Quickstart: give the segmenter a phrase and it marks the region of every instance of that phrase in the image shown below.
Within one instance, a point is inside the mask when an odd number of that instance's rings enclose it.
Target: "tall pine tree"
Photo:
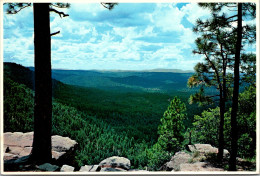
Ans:
[[[34,17],[34,49],[35,55],[34,59],[35,65],[35,89],[34,112],[34,132],[33,147],[30,159],[34,162],[39,163],[50,162],[52,158],[51,149],[52,114],[52,90],[51,67],[51,36],[60,33],[59,31],[50,34],[50,12],[53,12],[57,14],[61,17],[65,17],[69,15],[59,11],[55,8],[67,8],[71,5],[67,3],[8,3],[8,4],[7,14],[16,14],[24,8],[29,7],[33,5]],[[110,10],[118,3],[101,3],[104,7]]]
[[[212,17],[208,20],[204,21],[200,20],[197,21],[197,25],[193,31],[202,33],[202,36],[196,40],[197,48],[194,53],[199,54],[203,54],[205,57],[205,63],[199,63],[195,68],[196,74],[190,78],[188,84],[189,86],[202,85],[210,86],[214,85],[214,81],[216,81],[219,92],[220,119],[219,134],[219,151],[218,156],[219,160],[222,160],[223,154],[223,126],[224,118],[223,114],[225,110],[225,103],[227,96],[227,83],[233,84],[232,105],[231,125],[232,127],[231,133],[232,143],[232,147],[230,161],[230,170],[236,170],[235,166],[237,151],[237,137],[236,118],[238,107],[239,80],[239,69],[241,65],[240,59],[244,44],[255,42],[255,25],[242,25],[243,18],[255,18],[255,4],[251,3],[199,3],[200,7],[211,9]],[[204,102],[211,101],[210,97],[204,96],[203,86],[200,92],[191,97],[191,101],[197,101]],[[226,74],[226,69],[233,70],[232,79],[229,79]],[[223,12],[224,8],[228,9],[229,15]],[[214,71],[213,76],[210,76],[213,73],[209,71],[212,70]],[[246,58],[242,61],[246,62]]]

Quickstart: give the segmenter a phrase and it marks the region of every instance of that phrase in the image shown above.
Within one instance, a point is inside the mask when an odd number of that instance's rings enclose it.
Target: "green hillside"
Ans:
[[[143,91],[126,91],[126,89],[119,91],[119,87],[116,89],[109,89],[69,85],[53,79],[53,133],[70,137],[80,142],[80,149],[77,155],[79,165],[86,164],[95,164],[106,157],[117,155],[124,156],[130,159],[133,163],[135,168],[139,167],[141,168],[148,165],[148,161],[157,162],[147,157],[154,157],[149,149],[152,145],[156,143],[158,136],[157,130],[161,119],[171,100],[176,95],[181,98],[185,103],[190,95],[185,92],[177,91],[171,94],[167,93]],[[34,72],[30,69],[24,67],[13,63],[4,63],[4,85],[5,89],[4,96],[4,106],[5,110],[4,115],[5,131],[29,131],[33,130],[32,126],[33,120],[33,82]],[[135,81],[135,84],[140,84],[143,88],[145,85],[154,86],[159,83],[153,83],[146,80],[159,79],[159,75],[148,73],[150,74],[138,78],[128,75],[131,73],[120,73]],[[194,114],[198,114],[207,107],[199,108],[196,105],[189,105],[186,103],[187,107],[188,117],[185,122],[186,128],[191,125]],[[127,79],[120,79],[118,73],[110,73],[109,79],[118,82],[122,81],[124,85],[128,84]],[[102,152],[97,150],[96,146],[102,146]],[[69,72],[64,71],[61,76],[65,75],[69,76]],[[100,73],[90,72],[96,77]],[[145,80],[142,84],[142,80],[136,81],[139,79]],[[165,162],[161,158],[159,162]],[[113,79],[111,75],[115,74]]]
[[[162,93],[172,93],[178,91],[182,92],[187,90],[187,82],[188,78],[193,74],[191,73],[185,73],[163,72],[158,72],[126,71],[93,71],[87,70],[89,71],[79,70],[57,70],[53,69],[52,74],[53,78],[58,80],[64,83],[74,85],[86,87],[92,87],[107,90],[127,91],[125,92],[134,91],[159,92]]]

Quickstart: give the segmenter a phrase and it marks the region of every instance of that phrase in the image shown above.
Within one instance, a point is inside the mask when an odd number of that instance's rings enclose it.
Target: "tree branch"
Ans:
[[[64,12],[57,11],[56,9],[50,8],[49,12],[50,10],[50,12],[54,12],[58,14],[60,15],[58,16],[62,17],[60,18],[65,17],[70,15],[64,13]]]
[[[7,11],[7,14],[16,14],[22,10],[23,9],[27,7],[30,7],[31,5],[31,3],[28,3],[28,4],[22,7],[19,7],[21,8],[17,10],[13,9],[10,9],[10,11]],[[15,6],[14,4],[13,6]]]
[[[60,33],[60,31],[56,31],[58,32],[52,33],[49,35],[52,36]]]

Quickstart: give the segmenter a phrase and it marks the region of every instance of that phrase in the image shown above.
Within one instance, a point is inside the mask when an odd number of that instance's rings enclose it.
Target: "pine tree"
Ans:
[[[52,120],[52,90],[51,67],[51,36],[58,34],[60,31],[54,33],[50,33],[50,12],[53,12],[57,14],[61,17],[65,17],[69,15],[59,11],[54,8],[69,8],[71,4],[65,3],[8,3],[7,14],[16,14],[24,8],[29,7],[33,5],[34,17],[34,36],[35,56],[34,60],[35,64],[35,90],[34,113],[34,132],[33,147],[30,159],[35,162],[39,163],[50,162],[52,158],[51,149],[51,142]],[[104,7],[110,10],[117,4],[115,3],[101,3]]]
[[[161,124],[158,128],[158,132],[159,136],[158,141],[159,144],[164,150],[175,153],[181,149],[181,145],[184,139],[183,132],[184,128],[183,121],[186,117],[186,108],[185,104],[181,102],[181,100],[176,97],[174,97],[174,98],[171,102],[168,108],[164,113],[163,118],[161,118]]]
[[[199,86],[200,90],[195,94],[190,96],[190,103],[196,102],[200,104],[200,105],[218,102],[220,109],[220,121],[218,133],[219,138],[218,141],[218,160],[222,161],[223,157],[224,141],[223,131],[224,121],[224,114],[226,110],[226,104],[228,96],[228,92],[229,82],[230,75],[227,74],[228,64],[229,59],[231,59],[232,54],[230,50],[232,44],[225,42],[229,34],[224,29],[230,27],[230,25],[213,16],[214,17],[205,21],[198,20],[196,25],[193,30],[194,32],[202,34],[202,36],[197,38],[195,42],[197,47],[192,53],[203,55],[205,59],[203,63],[198,63],[194,68],[195,74],[190,77],[188,81],[188,86],[191,87]],[[215,87],[217,90],[217,94],[213,95],[205,95],[205,87]]]
[[[204,54],[206,59],[206,64],[200,64],[196,72],[198,76],[191,77],[188,84],[191,86],[205,84],[203,85],[211,86],[214,79],[218,82],[219,86],[218,87],[220,94],[219,106],[222,111],[220,112],[219,141],[219,150],[218,157],[220,161],[223,156],[223,131],[223,118],[222,114],[225,109],[225,100],[226,100],[228,92],[224,85],[229,82],[233,87],[232,102],[231,125],[232,150],[230,160],[230,170],[236,170],[235,166],[237,151],[237,137],[236,118],[238,107],[239,79],[239,68],[241,64],[240,59],[241,51],[243,50],[243,46],[248,43],[255,43],[255,25],[246,25],[242,26],[242,22],[243,18],[255,18],[255,12],[256,8],[254,3],[198,3],[201,7],[210,9],[212,13],[212,19],[204,21],[198,20],[197,25],[194,30],[196,32],[203,32],[202,39],[197,39],[196,43],[200,52],[201,49],[204,53],[198,52],[194,52],[198,54]],[[211,97],[207,97],[203,95],[203,87],[202,91],[191,98],[191,100],[198,101],[209,101]],[[223,68],[227,69],[234,70],[234,74],[232,75],[232,79],[226,79],[226,72]],[[228,15],[221,12],[224,7],[231,11],[237,13],[234,15]],[[214,70],[216,76],[208,77],[209,73],[209,68]],[[218,57],[218,60],[210,61],[211,57]],[[217,44],[221,51],[213,49]],[[222,70],[217,73],[217,71],[220,67],[222,64]],[[215,43],[211,34],[215,34]],[[217,79],[222,78],[222,83]],[[204,42],[208,39],[212,42]],[[222,92],[221,90],[220,83],[222,84]],[[232,26],[236,23],[236,27]]]

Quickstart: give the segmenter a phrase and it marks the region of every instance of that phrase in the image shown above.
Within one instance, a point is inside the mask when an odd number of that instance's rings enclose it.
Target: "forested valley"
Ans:
[[[180,88],[179,90],[171,91],[171,94],[167,93],[140,91],[133,89],[132,92],[127,91],[105,90],[65,84],[57,80],[53,79],[53,118],[52,133],[63,136],[67,136],[79,142],[79,146],[76,157],[78,166],[85,164],[94,164],[105,158],[116,155],[129,158],[133,164],[132,168],[137,168],[142,169],[147,166],[150,170],[157,170],[174,154],[172,151],[177,152],[176,149],[167,150],[162,148],[163,142],[158,140],[159,134],[158,126],[160,126],[164,113],[176,95],[186,106],[185,117],[183,121],[184,126],[181,132],[184,137],[178,150],[184,150],[190,139],[189,133],[192,129],[192,143],[209,143],[215,146],[218,145],[217,139],[219,118],[219,108],[214,105],[199,107],[195,104],[188,104],[189,95],[195,90],[182,92],[181,87],[187,87],[185,83],[176,86]],[[9,132],[19,131],[24,132],[33,131],[33,122],[34,72],[30,69],[14,63],[5,63],[4,66],[4,125],[4,131]],[[238,156],[252,160],[255,160],[255,145],[252,145],[256,140],[255,131],[255,86],[248,86],[240,95],[240,105],[247,108],[240,108],[239,125],[241,128],[239,142],[240,149]],[[225,128],[224,131],[226,144],[225,148],[230,150],[230,142],[229,138],[230,126],[230,110],[226,114]],[[181,74],[170,74],[180,77]],[[187,78],[193,73],[189,73]],[[161,73],[152,73],[155,75]]]
[[[15,14],[24,8],[34,6],[34,67],[28,67],[12,62],[4,62],[3,81],[4,132],[27,132],[34,131],[34,137],[29,161],[35,164],[48,162],[52,160],[51,135],[56,135],[66,136],[78,142],[78,146],[75,157],[77,168],[84,165],[94,165],[104,159],[113,156],[127,157],[131,162],[131,168],[153,171],[157,171],[179,151],[190,153],[189,146],[193,144],[209,144],[217,148],[218,152],[209,157],[223,170],[237,171],[237,163],[238,159],[248,162],[253,166],[244,170],[256,171],[256,98],[256,56],[255,52],[256,34],[256,3],[198,3],[198,7],[202,9],[208,9],[210,13],[207,18],[197,19],[192,26],[192,31],[196,37],[192,50],[190,45],[181,52],[185,54],[187,48],[195,55],[199,57],[192,71],[173,70],[169,69],[149,70],[100,70],[52,69],[51,48],[51,37],[60,33],[60,31],[51,33],[50,11],[62,17],[68,17],[69,15],[56,9],[66,9],[71,7],[69,3],[6,3],[7,14]],[[117,3],[100,3],[107,10],[113,10]],[[229,151],[228,162],[224,155],[224,148]],[[182,55],[182,60],[193,60]],[[182,65],[175,65],[176,69]]]

